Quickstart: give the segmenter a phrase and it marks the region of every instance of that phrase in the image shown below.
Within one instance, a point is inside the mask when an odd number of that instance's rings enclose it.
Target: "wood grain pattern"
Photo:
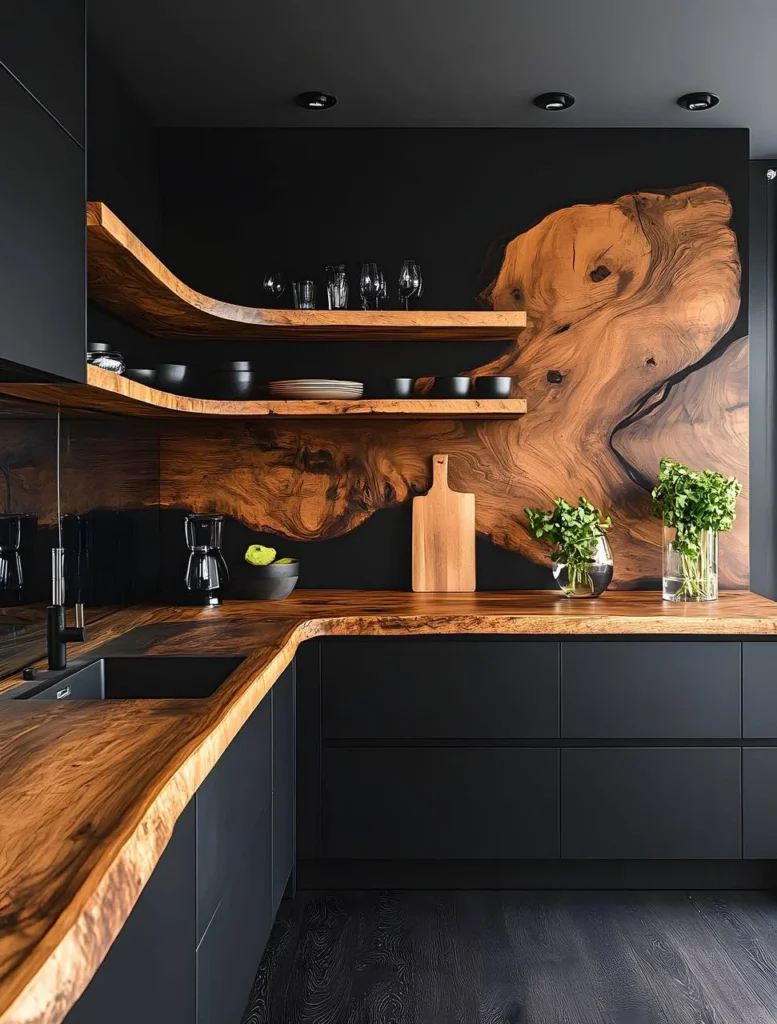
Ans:
[[[476,585],[475,558],[475,495],[452,491],[448,484],[448,455],[436,454],[432,457],[433,471],[432,486],[427,494],[413,499],[412,542],[412,590],[418,592],[474,592]]]
[[[638,192],[611,203],[562,209],[508,243],[501,271],[483,299],[497,309],[526,307],[530,325],[498,360],[468,373],[511,373],[528,405],[528,416],[499,422],[366,423],[357,435],[347,424],[320,421],[315,431],[289,424],[184,435],[170,424],[162,441],[162,504],[231,514],[249,527],[302,540],[329,539],[354,529],[376,510],[406,501],[429,488],[428,461],[437,450],[451,454],[453,487],[477,495],[477,531],[498,546],[540,563],[549,561],[548,550],[529,534],[523,510],[526,505],[548,506],[558,494],[573,500],[583,493],[615,520],[610,536],[615,558],[613,587],[626,589],[661,578],[661,523],[651,516],[649,493],[662,455],[736,474],[745,485],[734,530],[721,538],[721,581],[725,587],[746,588],[749,576],[748,533],[747,339],[727,339],[740,305],[740,267],[728,198],[721,188],[705,185],[667,194]],[[218,478],[218,494],[207,482]]]
[[[91,365],[87,367],[87,384],[25,384],[0,382],[0,393],[46,404],[57,404],[70,408],[132,416],[152,417],[179,416],[214,417],[288,417],[292,418],[339,417],[376,419],[403,416],[414,418],[461,418],[496,419],[509,418],[526,413],[526,401],[520,398],[500,399],[414,399],[306,400],[234,401],[202,399],[170,394]]]
[[[513,341],[527,322],[523,311],[490,312],[424,311],[295,310],[251,308],[220,301],[204,295],[183,284],[102,202],[87,203],[88,271],[89,297],[113,314],[152,335],[162,337],[231,340],[421,340],[500,340]]]
[[[715,605],[669,605],[653,594],[608,594],[598,601],[572,602],[550,592],[528,592],[437,595],[382,592],[302,591],[279,603],[228,602],[218,609],[178,608],[129,608],[96,624],[84,652],[121,637],[131,628],[147,627],[123,642],[122,653],[246,653],[247,660],[210,700],[196,701],[87,702],[61,707],[40,702],[4,702],[0,719],[0,1020],[4,1024],[52,1024],[60,1021],[91,978],[133,906],[191,796],[306,638],[323,635],[431,635],[461,633],[567,635],[614,634],[657,635],[777,635],[777,603],[746,593],[725,593]],[[21,680],[3,682],[6,691]]]
[[[777,927],[777,913],[770,893],[623,892],[619,893],[540,892],[343,891],[303,894],[282,911],[258,974],[243,1024],[319,1024],[323,1021],[409,1023],[455,1021],[507,1024],[565,1022],[595,1024],[771,1024],[777,993],[773,958],[762,948],[761,971],[749,967],[758,917]],[[726,907],[723,934],[705,916],[712,903]]]

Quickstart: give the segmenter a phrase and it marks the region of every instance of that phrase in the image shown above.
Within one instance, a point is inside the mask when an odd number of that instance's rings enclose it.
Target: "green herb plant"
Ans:
[[[735,477],[726,477],[714,470],[697,471],[667,457],[660,460],[658,482],[652,493],[654,514],[663,520],[664,525],[676,530],[672,546],[679,558],[679,574],[682,582],[676,596],[704,600],[715,596],[715,570],[710,562],[709,544],[704,543],[705,531],[723,532],[731,529],[735,518],[737,498],[743,486]]]
[[[525,508],[531,532],[537,539],[554,545],[554,561],[567,566],[568,583],[561,588],[565,594],[574,594],[580,586],[587,587],[593,594],[595,586],[588,570],[594,557],[599,539],[611,525],[610,517],[602,518],[602,512],[581,495],[578,500],[578,505],[574,506],[562,498],[555,499],[551,510]]]

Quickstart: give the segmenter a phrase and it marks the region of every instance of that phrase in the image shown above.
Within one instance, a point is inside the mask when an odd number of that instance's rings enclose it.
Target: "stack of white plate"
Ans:
[[[301,379],[270,382],[268,386],[269,397],[276,399],[322,399],[339,400],[358,399],[362,397],[364,385],[358,382],[321,379]]]

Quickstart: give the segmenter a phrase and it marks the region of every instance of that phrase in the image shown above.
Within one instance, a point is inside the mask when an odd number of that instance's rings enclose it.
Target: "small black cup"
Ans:
[[[437,377],[430,393],[432,397],[436,398],[453,399],[460,399],[469,397],[471,389],[471,378],[463,376],[452,376],[450,377]]]
[[[190,391],[193,375],[190,367],[185,364],[161,363],[156,366],[156,386],[161,390],[171,393],[185,395]]]
[[[510,397],[513,378],[506,376],[484,376],[475,378],[475,392],[477,397],[487,399],[505,399]]]

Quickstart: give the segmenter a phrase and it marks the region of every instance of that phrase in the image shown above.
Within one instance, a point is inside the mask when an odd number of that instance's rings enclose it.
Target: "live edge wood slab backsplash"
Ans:
[[[423,264],[428,308],[526,309],[529,324],[513,344],[448,346],[436,372],[503,373],[516,377],[516,393],[528,399],[527,415],[508,421],[248,422],[160,423],[160,499],[163,510],[224,512],[243,541],[252,531],[293,549],[308,568],[327,562],[326,550],[359,551],[360,566],[342,586],[391,586],[387,579],[373,580],[372,554],[409,534],[409,500],[429,487],[432,454],[449,453],[451,486],[476,493],[481,587],[552,586],[545,551],[527,532],[523,507],[583,494],[613,517],[614,588],[656,587],[661,573],[661,524],[651,516],[649,495],[661,455],[735,475],[745,484],[735,529],[721,540],[722,585],[741,589],[748,585],[748,337],[742,282],[747,249],[748,180],[747,135],[741,131],[456,131],[221,132],[208,146],[209,132],[183,130],[167,135],[163,149],[162,258],[189,285],[226,300],[260,305],[263,269],[319,268],[336,258],[347,262],[354,293],[361,259],[379,259],[389,268],[409,254]],[[274,376],[367,374],[356,345],[343,353],[291,343],[238,353],[226,343],[185,343],[190,360],[254,357]],[[383,374],[429,373],[422,346],[386,346],[372,358]],[[332,197],[335,205],[313,211],[300,201],[315,153],[318,195]],[[408,207],[395,185],[412,166],[419,202]],[[365,203],[364,181],[378,184],[379,203]],[[368,530],[370,544],[347,546],[344,540]],[[185,347],[172,345],[170,355],[182,360]]]

